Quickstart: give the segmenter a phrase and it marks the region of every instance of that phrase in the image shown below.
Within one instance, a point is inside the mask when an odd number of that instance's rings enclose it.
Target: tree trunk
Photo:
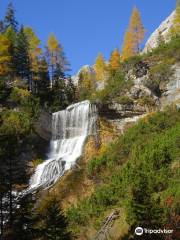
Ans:
[[[10,162],[9,169],[9,219],[10,225],[12,225],[13,219],[13,204],[12,189],[12,160],[10,156],[9,158]]]
[[[1,193],[0,196],[0,222],[1,220],[0,225],[0,239],[2,240],[3,238],[3,220],[4,222],[3,215],[3,204],[2,200],[3,202],[3,197]]]

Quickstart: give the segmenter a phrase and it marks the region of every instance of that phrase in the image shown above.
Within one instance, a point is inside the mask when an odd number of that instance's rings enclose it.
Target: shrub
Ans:
[[[116,99],[117,103],[124,105],[129,105],[133,104],[133,100],[130,98],[126,96],[122,96],[117,98]]]
[[[3,112],[2,117],[2,125],[0,131],[1,133],[6,134],[13,134],[17,136],[19,135],[26,134],[30,129],[30,120],[28,114],[23,112],[16,111],[10,110],[6,110],[8,111]]]
[[[174,63],[175,62],[180,60],[180,36],[174,36],[176,37],[172,37],[170,42],[161,44],[156,48],[152,49],[151,51],[146,54],[143,55],[143,60],[148,61],[149,58],[150,60],[152,56],[156,57],[155,56],[165,60],[174,59]]]
[[[111,74],[108,79],[104,89],[100,91],[97,91],[94,97],[102,102],[110,102],[113,100],[114,100],[120,96],[122,96],[126,91],[130,89],[133,83],[129,80],[130,81],[126,81],[124,73],[120,70],[117,71],[112,73]]]
[[[15,87],[12,91],[10,97],[11,100],[19,104],[23,104],[27,99],[30,95],[30,92],[27,90]]]
[[[142,106],[146,106],[150,107],[150,108],[155,106],[155,101],[151,98],[153,97],[145,96],[143,97],[139,99],[138,98],[138,103]]]

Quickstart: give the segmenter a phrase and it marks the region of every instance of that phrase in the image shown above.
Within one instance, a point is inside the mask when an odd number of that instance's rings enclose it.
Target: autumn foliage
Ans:
[[[142,42],[144,38],[145,30],[144,26],[143,26],[141,18],[140,13],[136,7],[134,7],[130,20],[129,26],[126,32],[124,39],[123,49],[122,56],[123,60],[124,60],[140,52],[140,45]]]
[[[112,52],[109,63],[110,70],[117,70],[119,68],[120,64],[120,53],[118,49],[117,48]]]
[[[105,76],[106,69],[106,65],[103,55],[100,53],[99,53],[96,59],[95,66],[94,64],[94,69],[96,74],[96,78],[99,82],[100,81],[104,80]]]

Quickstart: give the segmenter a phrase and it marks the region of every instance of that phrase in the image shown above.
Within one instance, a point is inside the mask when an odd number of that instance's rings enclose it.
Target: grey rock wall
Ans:
[[[167,17],[160,25],[151,35],[145,45],[145,49],[144,47],[143,53],[145,53],[158,46],[159,36],[160,34],[166,43],[167,42],[170,40],[169,35],[169,33],[173,25],[173,21],[175,16],[175,11],[173,11],[170,16]]]
[[[48,113],[49,112],[42,111],[40,114],[38,121],[35,123],[34,127],[37,134],[42,138],[48,141],[51,139],[52,133],[52,114]]]

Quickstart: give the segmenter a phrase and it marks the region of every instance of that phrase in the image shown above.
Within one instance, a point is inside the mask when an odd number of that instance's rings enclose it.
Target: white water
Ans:
[[[30,181],[29,191],[35,190],[40,187],[46,188],[54,183],[63,175],[65,171],[70,169],[71,167],[75,165],[76,160],[81,156],[86,138],[95,131],[97,115],[96,107],[93,105],[91,105],[89,101],[84,101],[70,106],[65,110],[53,113],[52,118],[52,133],[51,150],[49,154],[49,159],[45,161],[37,167],[35,172]]]

